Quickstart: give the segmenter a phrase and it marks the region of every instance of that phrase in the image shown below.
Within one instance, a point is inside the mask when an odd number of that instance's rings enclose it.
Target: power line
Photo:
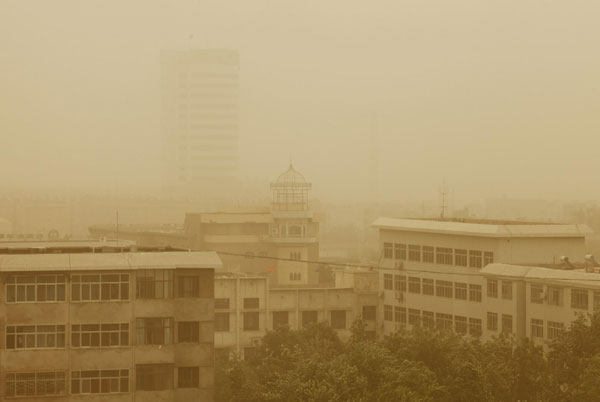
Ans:
[[[465,273],[441,271],[423,270],[419,270],[403,268],[391,268],[372,265],[367,265],[348,263],[340,263],[309,260],[300,260],[287,258],[267,256],[259,256],[229,252],[215,251],[219,254],[247,258],[257,258],[269,260],[281,261],[298,262],[312,264],[335,266],[345,268],[347,267],[368,269],[372,271],[377,270],[416,273],[425,273],[462,276],[473,276],[480,277],[484,275],[481,273]],[[600,282],[600,278],[596,279],[580,279],[551,277],[545,277],[540,279],[558,280],[567,281],[596,281]]]

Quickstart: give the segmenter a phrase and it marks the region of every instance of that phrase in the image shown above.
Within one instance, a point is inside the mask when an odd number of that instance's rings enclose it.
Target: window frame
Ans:
[[[102,348],[130,347],[129,323],[75,323],[71,325],[71,342],[70,347],[78,349]],[[114,345],[113,341],[115,336],[119,343]],[[108,326],[118,326],[114,330]],[[97,345],[94,345],[94,339],[97,339]],[[104,342],[108,338],[108,345]]]
[[[82,303],[130,301],[130,274],[123,272],[103,272],[93,273],[81,273],[71,275],[71,302]],[[118,276],[118,280],[109,280],[110,277]],[[106,298],[104,298],[105,289],[108,293]],[[92,280],[93,277],[97,277],[99,280]],[[95,294],[97,291],[97,298]]]
[[[50,349],[62,349],[66,348],[66,325],[58,324],[33,324],[29,325],[5,325],[5,350],[27,350]],[[44,344],[49,344],[48,339],[52,339],[52,335],[54,346],[40,346],[40,340],[44,339]],[[23,347],[19,347],[19,339],[20,335],[23,339]],[[62,346],[59,341],[62,333]],[[53,331],[48,327],[54,327]],[[29,344],[31,341],[32,345]]]
[[[70,386],[70,393],[74,395],[118,394],[130,393],[130,370],[126,368],[119,369],[76,370],[71,371]],[[118,384],[118,391],[112,391],[112,385]],[[106,383],[109,388],[108,392],[102,392]],[[98,392],[93,392],[95,382],[97,387]],[[86,382],[90,383],[86,387]],[[89,393],[84,391],[89,389]]]
[[[61,303],[66,302],[67,284],[67,280],[66,275],[62,274],[12,274],[5,277],[5,292],[4,303],[9,304],[34,303]],[[47,300],[47,297],[40,297],[42,293],[46,296],[49,294],[49,288],[53,288],[52,292],[54,296],[54,300]],[[41,278],[47,278],[54,277],[55,282],[43,281]],[[19,300],[19,294],[22,287],[25,299]],[[32,278],[33,282],[20,282],[28,279]],[[32,300],[29,300],[29,294],[31,290]]]

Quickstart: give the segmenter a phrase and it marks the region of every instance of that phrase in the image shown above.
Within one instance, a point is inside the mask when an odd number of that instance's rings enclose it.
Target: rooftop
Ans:
[[[440,233],[456,235],[505,238],[516,237],[584,237],[592,233],[591,229],[585,224],[566,224],[522,222],[488,220],[474,219],[457,219],[453,218],[437,219],[391,218],[381,217],[374,221],[373,226],[382,229],[430,233]]]
[[[541,280],[557,283],[564,285],[569,283],[577,285],[581,285],[595,287],[600,287],[600,274],[595,272],[587,272],[581,269],[567,270],[534,266],[515,265],[499,263],[494,263],[486,266],[480,271],[483,275],[494,276],[502,276],[532,281]]]
[[[67,254],[38,254],[16,255],[0,255],[0,272],[52,271],[79,271],[157,269],[194,268],[209,268],[218,269],[222,268],[222,263],[216,252],[192,252],[171,251],[167,252],[138,252],[116,253],[89,253]]]
[[[33,240],[31,241],[10,241],[0,240],[0,254],[18,254],[41,253],[81,252],[100,252],[103,250],[112,249],[129,250],[130,248],[135,247],[136,243],[132,241],[124,240],[108,240],[104,241],[92,240],[66,240],[44,241]]]

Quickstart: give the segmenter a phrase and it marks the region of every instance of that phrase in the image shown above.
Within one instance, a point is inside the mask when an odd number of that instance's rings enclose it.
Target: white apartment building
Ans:
[[[166,51],[161,52],[161,108],[162,112],[161,129],[163,138],[164,160],[164,189],[173,190],[198,191],[199,185],[211,185],[214,193],[231,186],[239,176],[239,54],[236,50],[214,49],[192,49],[194,50]]]
[[[484,330],[488,337],[502,331],[508,331],[508,321],[513,322],[513,330],[519,336],[526,336],[544,344],[556,338],[561,330],[567,328],[577,315],[591,313],[600,307],[600,274],[596,264],[589,264],[586,268],[576,269],[572,266],[521,266],[505,264],[491,264],[481,270],[486,282],[486,294],[484,298],[486,324]],[[511,288],[511,297],[501,290]]]
[[[379,268],[382,287],[382,314],[379,318],[384,334],[393,332],[403,325],[419,325],[452,328],[457,332],[483,335],[489,303],[498,303],[485,298],[486,282],[480,270],[489,264],[496,262],[515,264],[558,263],[562,256],[585,259],[585,236],[591,232],[586,225],[533,223],[481,220],[379,218],[373,224],[379,230],[381,250]],[[522,323],[518,322],[516,307],[511,304],[504,316],[504,327],[507,332],[522,333]],[[499,284],[500,300],[513,300],[519,292],[517,283],[506,281]]]
[[[377,314],[378,299],[377,273],[373,271],[350,270],[336,272],[336,286],[327,288],[303,287],[269,288],[268,279],[264,277],[235,274],[224,274],[215,276],[215,347],[218,353],[236,352],[246,356],[253,351],[267,331],[275,329],[279,326],[286,325],[295,331],[313,323],[328,322],[343,340],[350,336],[350,328],[355,319],[361,318],[366,321],[368,331],[375,337],[377,328],[376,318]]]

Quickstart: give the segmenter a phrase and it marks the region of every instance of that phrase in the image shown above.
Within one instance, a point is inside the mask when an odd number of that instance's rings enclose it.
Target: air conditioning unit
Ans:
[[[396,300],[401,302],[404,301],[404,296],[402,291],[397,291],[396,290],[395,295]]]

